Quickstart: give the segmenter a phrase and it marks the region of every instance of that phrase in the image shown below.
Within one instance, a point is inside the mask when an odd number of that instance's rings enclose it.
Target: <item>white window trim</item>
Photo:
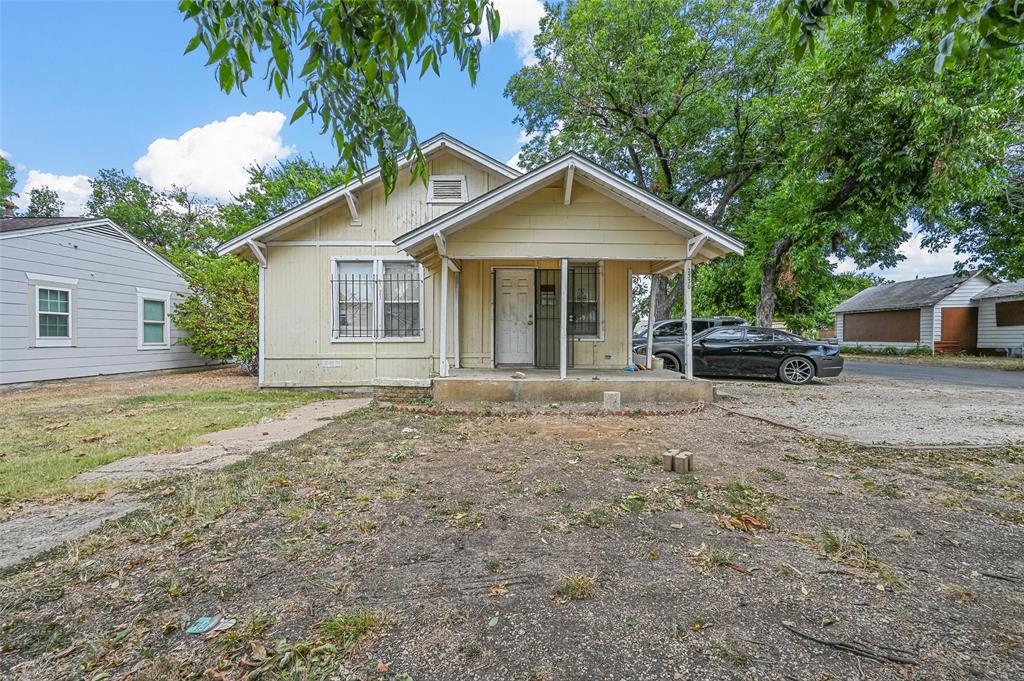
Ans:
[[[432,204],[461,204],[468,202],[468,191],[466,175],[430,175],[428,181],[427,203]],[[461,198],[456,199],[442,198],[436,198],[434,195],[434,180],[457,180],[461,182]]]
[[[419,298],[419,334],[415,336],[392,337],[380,336],[343,337],[334,335],[334,330],[337,326],[338,304],[338,291],[334,281],[337,277],[339,263],[348,262],[373,262],[373,277],[379,282],[384,276],[384,262],[415,262],[411,257],[404,255],[394,255],[390,256],[331,256],[331,309],[330,313],[331,335],[330,343],[380,343],[425,342],[424,326],[425,282],[425,270],[422,264],[417,263],[420,275]],[[375,325],[382,330],[384,314],[383,292],[378,285],[375,295]]]
[[[44,279],[38,276],[36,280],[40,282],[35,286],[35,312],[34,316],[35,322],[35,347],[72,347],[74,339],[74,288],[50,283],[58,280],[58,278],[51,277]],[[39,331],[41,314],[65,314],[63,313],[41,312],[39,308],[40,290],[62,291],[68,293],[68,335],[64,337],[46,336],[40,336]],[[68,284],[77,283],[77,280],[60,279],[61,283]]]
[[[137,287],[137,349],[145,351],[170,349],[171,324],[170,320],[172,292]],[[144,342],[144,304],[147,300],[164,302],[164,340],[160,344]]]
[[[598,269],[597,275],[598,277],[598,334],[593,336],[573,336],[573,341],[584,342],[603,342],[605,339],[605,317],[604,313],[605,301],[605,269],[603,260],[597,261],[579,261],[570,259],[569,264],[570,270],[574,264],[584,265],[591,264],[596,264]]]

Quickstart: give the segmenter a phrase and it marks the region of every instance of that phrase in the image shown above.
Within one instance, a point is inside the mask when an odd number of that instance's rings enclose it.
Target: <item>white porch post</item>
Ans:
[[[568,258],[561,258],[561,285],[560,308],[560,378],[564,380],[567,376],[567,366],[568,332],[567,328],[568,322]]]
[[[647,337],[646,350],[646,364],[648,369],[651,369],[653,364],[653,335],[654,313],[656,298],[654,283],[654,275],[651,274],[649,284],[650,286]]]
[[[265,380],[265,312],[266,308],[265,301],[265,293],[266,265],[260,263],[258,273],[258,385],[263,387]]]
[[[460,306],[461,284],[461,271],[457,271],[455,275],[454,321],[454,360],[455,368],[461,368],[460,358],[461,354],[460,347]]]
[[[441,257],[440,305],[439,324],[440,322],[439,337],[439,373],[441,377],[446,377],[449,375],[447,338],[448,334],[448,281],[449,275],[448,258],[444,256]]]
[[[690,381],[693,377],[693,365],[692,300],[691,280],[692,266],[691,258],[688,257],[685,261],[684,266],[684,294],[685,316],[685,378]]]

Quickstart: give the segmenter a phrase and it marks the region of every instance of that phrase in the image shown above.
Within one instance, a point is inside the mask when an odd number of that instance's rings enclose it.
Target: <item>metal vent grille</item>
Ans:
[[[447,202],[466,201],[465,190],[465,178],[462,176],[449,176],[439,177],[435,176],[430,178],[430,200],[435,201]]]
[[[125,241],[130,243],[130,240],[119,231],[109,226],[97,226],[93,227],[82,228],[80,231]]]

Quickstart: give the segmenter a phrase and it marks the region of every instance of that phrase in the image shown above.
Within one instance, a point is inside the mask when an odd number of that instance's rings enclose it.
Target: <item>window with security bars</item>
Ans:
[[[596,338],[600,336],[600,317],[599,306],[600,284],[600,269],[597,263],[591,264],[570,264],[569,273],[569,334],[577,338]]]
[[[38,338],[70,338],[70,290],[61,289],[37,288]]]
[[[423,335],[421,300],[423,274],[420,264],[403,261],[373,260],[369,261],[337,261],[332,282],[336,307],[333,325],[333,337],[337,339],[421,339]]]

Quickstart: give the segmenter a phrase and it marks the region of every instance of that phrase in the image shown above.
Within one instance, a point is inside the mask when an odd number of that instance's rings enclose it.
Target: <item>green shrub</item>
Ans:
[[[894,356],[900,354],[899,349],[893,346],[885,346],[879,350],[879,354],[886,355]]]
[[[906,350],[905,354],[911,356],[930,356],[933,354],[930,348],[923,346],[919,346]]]
[[[172,315],[173,324],[188,334],[179,343],[189,345],[194,353],[206,358],[219,361],[237,361],[242,369],[253,375],[257,372],[258,348],[258,271],[255,263],[233,256],[218,257],[193,255],[181,263],[183,272],[189,284],[190,294],[185,300],[177,305]]]

